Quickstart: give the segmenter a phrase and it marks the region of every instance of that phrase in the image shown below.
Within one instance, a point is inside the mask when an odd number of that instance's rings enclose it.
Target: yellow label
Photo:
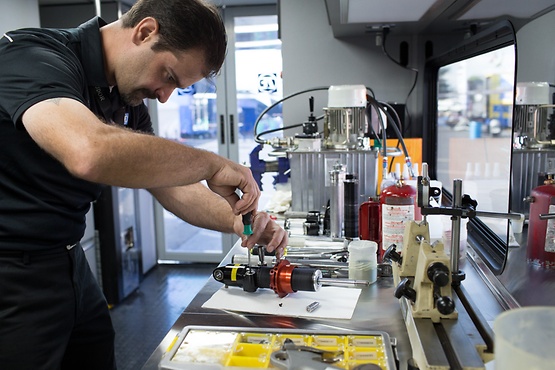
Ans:
[[[373,347],[377,345],[377,342],[375,338],[367,337],[369,338],[356,338],[352,340],[353,347],[354,346],[367,347]]]
[[[337,344],[337,338],[335,337],[317,337],[316,339],[315,337],[315,342],[317,345],[324,346],[336,346]]]
[[[351,356],[353,357],[357,360],[377,360],[378,358],[378,356],[376,352],[356,352]]]
[[[231,277],[231,281],[237,281],[237,272],[238,268],[242,265],[238,264],[235,264],[233,268],[232,266]]]

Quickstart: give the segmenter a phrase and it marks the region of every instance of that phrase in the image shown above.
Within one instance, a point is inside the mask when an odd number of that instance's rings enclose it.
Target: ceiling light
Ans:
[[[342,15],[341,18],[342,23],[372,23],[403,22],[418,21],[437,0],[341,0],[340,7]]]
[[[502,15],[512,16],[516,18],[529,18],[542,11],[554,5],[553,0],[528,0],[524,2],[521,0],[504,0],[501,2],[498,0],[481,0],[461,16],[457,19],[461,20],[484,19],[495,18]]]

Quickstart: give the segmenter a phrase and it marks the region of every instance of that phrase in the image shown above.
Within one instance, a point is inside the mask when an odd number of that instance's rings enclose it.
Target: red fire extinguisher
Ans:
[[[549,269],[555,268],[555,219],[546,214],[555,214],[555,181],[551,174],[548,179],[541,185],[533,189],[529,198],[530,204],[529,221],[527,247],[527,260],[531,263]]]
[[[380,217],[380,203],[378,198],[369,197],[368,201],[362,203],[359,208],[359,238],[362,240],[368,240],[376,242],[378,246],[377,250],[378,258],[380,254],[381,244],[381,231],[380,226],[381,222]]]
[[[391,244],[396,244],[397,251],[401,252],[403,247],[403,238],[406,222],[413,220],[421,220],[421,215],[420,210],[417,206],[417,193],[414,187],[405,183],[402,177],[396,184],[386,187],[382,192],[380,196],[381,229],[382,231],[382,246],[380,250],[380,258]]]

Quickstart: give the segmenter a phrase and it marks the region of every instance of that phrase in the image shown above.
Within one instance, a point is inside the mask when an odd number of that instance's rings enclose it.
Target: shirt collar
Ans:
[[[104,56],[100,34],[100,27],[101,27],[107,24],[101,17],[95,17],[79,26],[78,30],[81,42],[81,61],[86,75],[88,86],[108,87],[104,65]]]

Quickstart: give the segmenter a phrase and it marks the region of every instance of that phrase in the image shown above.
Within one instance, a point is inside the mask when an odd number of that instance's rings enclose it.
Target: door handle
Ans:
[[[222,145],[226,144],[225,143],[225,122],[224,115],[220,115],[220,140]]]
[[[230,122],[230,142],[231,144],[235,144],[235,135],[234,124],[235,126],[234,119],[234,115],[230,114],[229,118]]]

